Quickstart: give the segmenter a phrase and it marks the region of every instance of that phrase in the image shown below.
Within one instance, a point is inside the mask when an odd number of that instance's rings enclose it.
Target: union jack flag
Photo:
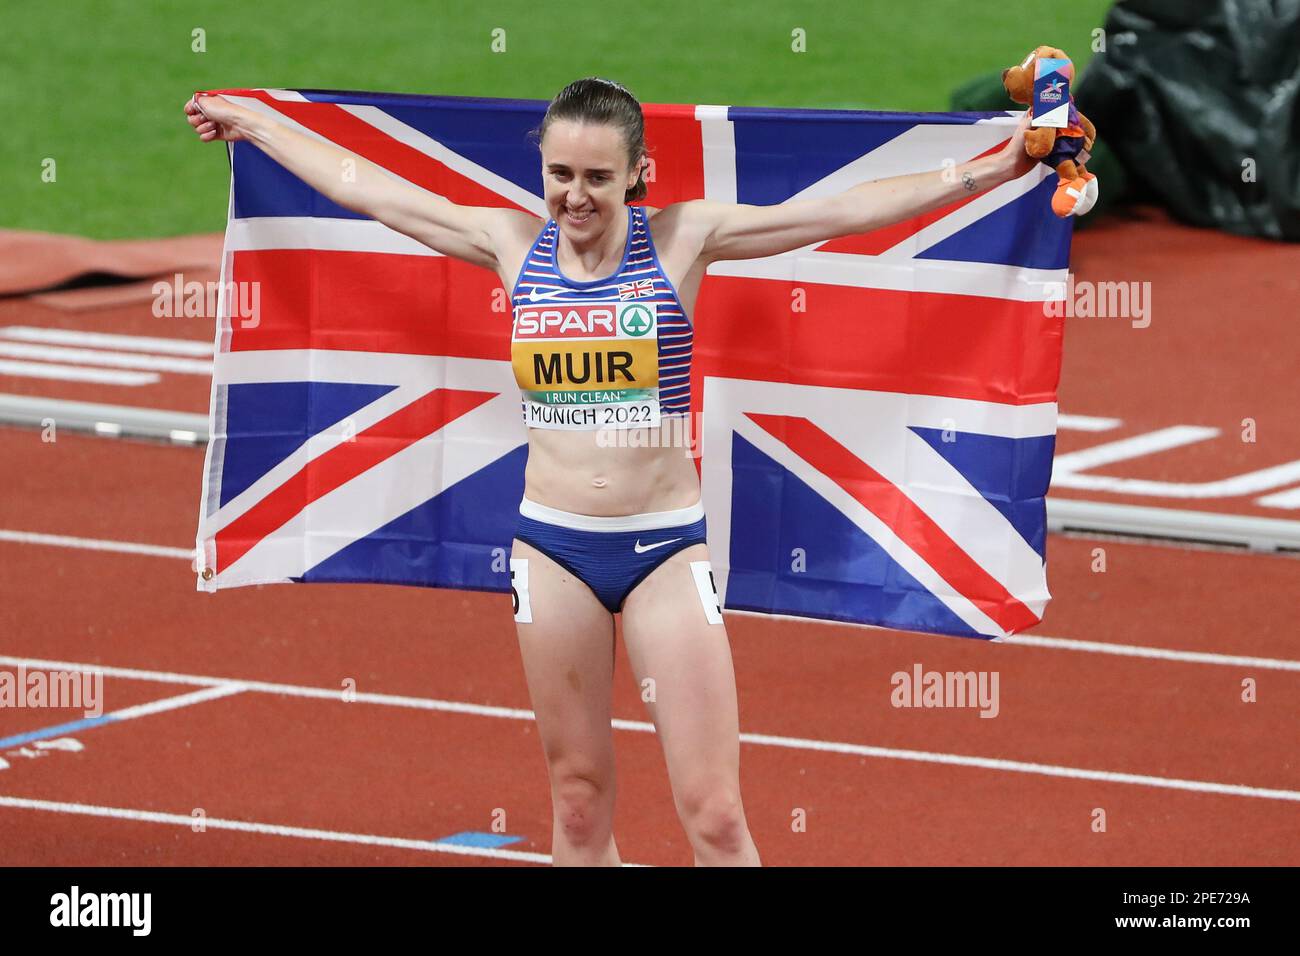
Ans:
[[[1049,211],[1055,178],[1041,165],[1019,179],[900,224],[767,258],[714,263],[698,294],[691,390],[712,565],[723,608],[975,637],[1000,637],[1037,624],[1047,603],[1044,506],[1054,449],[1063,319],[1046,315],[1043,300],[1063,295],[1072,225]],[[200,591],[268,582],[377,582],[509,592],[509,558],[528,447],[509,361],[510,301],[489,271],[448,258],[324,198],[247,143],[231,144],[232,183],[222,282],[261,282],[261,312],[254,322],[219,307],[211,427],[198,535]],[[645,203],[658,207],[695,197],[761,205],[835,194],[868,180],[951,166],[999,149],[1014,129],[1015,114],[914,114],[647,104],[646,126],[658,173]],[[233,90],[224,95],[463,205],[509,206],[545,217],[539,155],[525,134],[540,122],[546,102],[318,91]]]
[[[650,278],[634,282],[618,284],[617,289],[620,300],[624,300],[655,295],[654,281]]]

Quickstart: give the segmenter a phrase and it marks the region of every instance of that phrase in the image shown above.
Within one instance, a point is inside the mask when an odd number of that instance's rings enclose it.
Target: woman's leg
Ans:
[[[734,671],[724,623],[709,623],[689,563],[708,559],[707,545],[700,543],[679,551],[648,575],[626,599],[622,609],[622,628],[630,662],[638,683],[653,679],[654,700],[646,704],[663,746],[677,810],[695,852],[695,865],[759,865],[759,857],[747,826],[740,795],[738,709]]]
[[[523,665],[550,778],[553,808],[553,865],[621,865],[612,832],[615,791],[615,765],[611,724],[612,679],[614,659],[614,628],[612,616],[582,581],[528,544],[515,539],[511,558],[528,560],[528,587],[533,623],[516,622]]]

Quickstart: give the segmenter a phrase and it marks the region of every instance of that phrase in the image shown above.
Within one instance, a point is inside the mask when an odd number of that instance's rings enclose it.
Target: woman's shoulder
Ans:
[[[524,261],[535,242],[539,240],[549,221],[528,212],[503,208],[494,208],[489,211],[489,228],[497,258],[497,273],[506,289],[512,290],[522,269]]]
[[[521,248],[525,252],[539,238],[549,224],[549,220],[524,211],[502,208],[491,210],[493,228],[489,231],[494,232],[499,248],[510,250]]]
[[[663,207],[643,206],[647,221],[658,219],[666,223],[670,221],[687,223],[709,221],[717,218],[720,213],[734,204],[702,199],[690,199],[674,202]]]
[[[658,228],[674,227],[680,224],[690,223],[698,219],[703,200],[685,200],[671,203],[663,207],[643,206],[647,222],[655,222]]]
[[[668,204],[663,208],[644,206],[647,221],[657,245],[665,241],[674,241],[688,239],[693,242],[709,231],[711,207],[718,205],[704,200],[685,200]]]

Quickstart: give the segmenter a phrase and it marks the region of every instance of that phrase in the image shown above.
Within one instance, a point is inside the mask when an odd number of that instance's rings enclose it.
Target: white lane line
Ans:
[[[205,828],[315,840],[389,847],[535,863],[551,863],[550,855],[497,848],[471,847],[433,841],[391,837],[209,817],[198,818],[187,815],[122,808],[0,796],[0,807],[92,816],[142,822],[176,825],[192,829],[199,819]]]
[[[1097,432],[1111,430],[1118,427],[1124,422],[1120,419],[1092,416],[1065,414],[1058,415],[1057,426],[1058,430],[1075,430]]]
[[[211,700],[243,693],[245,689],[237,685],[225,685],[212,687],[125,708],[105,714],[118,722],[178,709]]]
[[[1256,499],[1257,504],[1280,509],[1300,509],[1300,486],[1292,489],[1272,494]]]
[[[242,693],[244,689],[236,685],[210,687],[105,713],[94,719],[100,721],[77,729],[70,729],[68,725],[79,721],[68,721],[48,727],[13,735],[4,739],[24,738],[28,742],[34,742],[37,747],[50,745],[39,743],[53,737],[60,737],[71,733],[82,734],[100,727],[185,707],[211,700]]]
[[[743,741],[773,746],[950,765],[1113,783],[1129,784],[1206,793],[1300,802],[1300,791],[1263,788],[1231,784],[1078,768],[1055,765],[953,754],[867,746],[863,745],[805,740],[754,734],[740,734]]]
[[[135,353],[119,352],[51,345],[43,345],[0,341],[0,354],[18,359],[33,359],[57,362],[73,362],[127,369],[138,369],[200,375],[212,375],[213,363],[206,360]]]
[[[159,381],[160,375],[146,372],[126,372],[67,365],[5,360],[0,360],[0,375],[8,375],[16,377],[26,377],[130,386],[141,386]]]
[[[1219,434],[1219,429],[1210,427],[1178,425],[1169,427],[1065,454],[1055,456],[1052,465],[1054,483],[1058,474],[1078,472],[1178,448],[1213,438]]]
[[[27,544],[37,544],[97,551],[106,551],[183,559],[192,561],[195,555],[194,548],[186,549],[144,544],[29,532],[6,529],[0,529],[0,541],[8,541]]]
[[[740,741],[765,746],[952,765],[1172,789],[1300,802],[1300,791],[1133,774],[1009,760],[761,734],[740,733]],[[215,686],[232,685],[244,690],[296,697],[345,701],[342,690],[334,688],[316,688],[266,682],[250,681],[0,656],[0,665],[24,666],[29,669],[76,670],[98,670],[106,676]],[[368,703],[518,720],[535,720],[533,711],[473,704],[462,702],[360,692],[352,699]],[[615,719],[610,724],[616,729],[655,734],[650,722]]]
[[[1210,652],[1196,652],[1136,645],[1130,645],[1022,634],[987,640],[992,645],[1017,644],[1072,651],[1106,653],[1124,656],[1170,660],[1187,663],[1200,663],[1238,667],[1243,665],[1274,670],[1300,670],[1300,661],[1280,659],[1219,654]],[[845,622],[826,619],[807,618],[784,614],[771,614],[742,610],[727,609],[724,614],[773,620],[783,620],[807,625],[853,627]],[[943,635],[914,632],[919,636],[949,642],[953,639]],[[872,631],[888,631],[893,629],[872,625],[861,625]]]
[[[98,671],[106,677],[112,677],[212,687],[231,687],[235,689],[277,695],[342,702],[350,700],[373,704],[517,720],[533,720],[535,715],[531,710],[468,703],[464,702],[364,692],[356,693],[338,688],[319,688],[271,682],[254,681],[68,662],[60,662],[4,656],[0,655],[0,666],[23,666],[30,670]]]
[[[22,326],[0,327],[0,338],[56,345],[81,346],[155,352],[165,354],[199,357],[211,357],[213,350],[212,342],[66,329]]]
[[[1134,657],[1263,669],[1300,671],[1300,661],[1222,654],[1206,652],[1179,651],[1156,647],[1114,644],[1100,642],[1020,634],[1007,637],[1001,643],[1089,652]]]

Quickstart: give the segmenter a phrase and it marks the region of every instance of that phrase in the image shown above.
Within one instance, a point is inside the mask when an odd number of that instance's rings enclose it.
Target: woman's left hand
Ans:
[[[1027,154],[1025,147],[1025,133],[1029,126],[1032,111],[1026,109],[1009,141],[997,155],[1002,162],[1008,180],[1017,179],[1038,165],[1039,161]]]

